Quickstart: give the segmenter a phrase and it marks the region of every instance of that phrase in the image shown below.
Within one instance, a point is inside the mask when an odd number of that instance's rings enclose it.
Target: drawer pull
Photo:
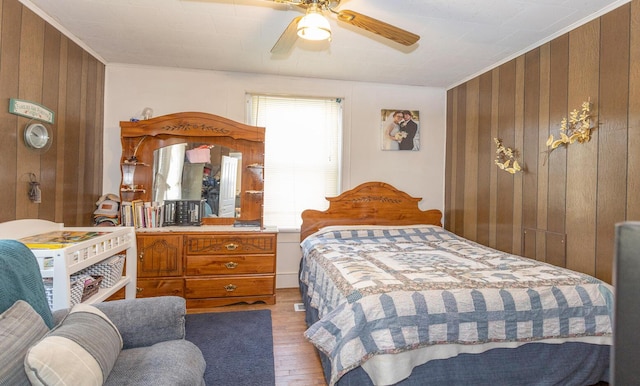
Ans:
[[[145,288],[137,287],[136,288],[136,292],[138,293],[142,293],[144,289]]]
[[[238,263],[234,262],[227,262],[226,264],[225,262],[225,267],[229,269],[233,269],[237,267],[238,265]]]
[[[236,290],[237,288],[237,286],[232,284],[231,284],[224,286],[224,287],[227,292],[232,292]]]
[[[143,262],[144,260],[144,252],[140,252],[139,254],[139,258],[140,262]]]
[[[230,251],[236,250],[238,247],[238,245],[233,243],[230,243],[225,245],[226,249]]]

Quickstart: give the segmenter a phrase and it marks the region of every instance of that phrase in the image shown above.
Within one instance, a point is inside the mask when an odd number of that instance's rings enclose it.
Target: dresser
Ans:
[[[276,304],[275,287],[277,233],[275,229],[254,230],[237,230],[237,228],[221,226],[203,226],[201,227],[169,227],[154,229],[138,230],[137,239],[138,264],[137,297],[149,297],[167,295],[181,296],[187,300],[187,309],[202,309],[243,302],[252,303],[260,301],[269,304]]]
[[[265,128],[252,126],[203,112],[181,112],[133,122],[127,121],[120,122],[122,147],[121,163],[122,177],[120,191],[122,207],[130,207],[136,234],[137,254],[137,297],[172,295],[185,297],[188,309],[203,309],[243,302],[248,303],[260,302],[275,304],[275,294],[277,230],[263,227],[263,193],[265,173],[264,156]],[[185,209],[179,215],[177,208]],[[122,220],[128,219],[123,211]]]

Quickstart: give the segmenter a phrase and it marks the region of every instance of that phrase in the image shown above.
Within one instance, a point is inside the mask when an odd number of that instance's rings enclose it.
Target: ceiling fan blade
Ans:
[[[294,18],[287,27],[281,35],[278,40],[272,48],[270,52],[273,54],[284,54],[288,53],[297,40],[297,25],[300,20],[304,16],[299,16]]]
[[[404,45],[409,46],[416,43],[420,38],[420,36],[386,23],[350,10],[342,10],[337,12],[338,20],[342,21],[376,34]]]

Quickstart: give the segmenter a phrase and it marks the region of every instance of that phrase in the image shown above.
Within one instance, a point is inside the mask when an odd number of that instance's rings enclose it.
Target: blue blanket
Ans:
[[[330,230],[313,235],[303,242],[304,262],[301,272],[301,281],[308,285],[311,304],[319,311],[320,320],[306,331],[305,336],[331,359],[332,373],[330,384],[335,383],[342,375],[378,354],[391,354],[444,345],[481,345],[486,349],[507,345],[514,347],[531,342],[587,341],[599,344],[610,344],[613,295],[611,286],[587,275],[494,250],[472,242],[436,226],[423,226],[412,228],[389,228]]]
[[[37,313],[41,315],[46,325],[51,329],[54,324],[53,316],[48,304],[40,271],[36,258],[29,248],[17,241],[13,240],[0,240],[0,314],[8,309],[18,300],[23,300],[30,304]]]

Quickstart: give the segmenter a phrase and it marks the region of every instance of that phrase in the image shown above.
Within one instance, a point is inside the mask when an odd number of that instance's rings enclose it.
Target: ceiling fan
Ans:
[[[305,16],[298,16],[291,21],[271,50],[271,54],[285,54],[290,51],[298,37],[309,40],[329,40],[331,36],[330,26],[323,14],[328,13],[335,15],[338,21],[344,22],[386,38],[403,45],[410,46],[414,44],[419,40],[420,36],[400,28],[351,10],[339,10],[335,9],[340,5],[341,0],[263,0],[271,2],[291,5],[305,12]]]
[[[338,20],[368,31],[406,46],[414,45],[420,38],[418,35],[370,17],[351,10],[339,10],[335,9],[340,5],[340,0],[271,0],[277,3],[282,3],[294,5],[306,11],[306,15],[297,17],[292,20],[271,50],[271,53],[279,54],[288,52],[298,37],[313,40],[324,40],[330,38],[330,31],[328,23],[322,14],[327,11],[336,16]],[[309,23],[314,23],[314,18],[318,24],[309,27]],[[312,19],[305,23],[308,18]]]

